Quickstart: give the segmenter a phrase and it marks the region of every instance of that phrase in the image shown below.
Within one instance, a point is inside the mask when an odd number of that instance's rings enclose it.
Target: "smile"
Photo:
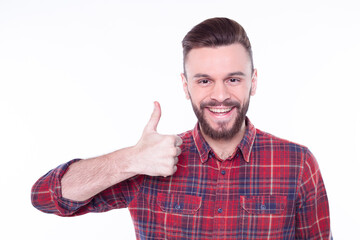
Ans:
[[[209,108],[209,112],[210,111],[214,113],[227,113],[231,111],[233,109],[229,107],[230,108]]]

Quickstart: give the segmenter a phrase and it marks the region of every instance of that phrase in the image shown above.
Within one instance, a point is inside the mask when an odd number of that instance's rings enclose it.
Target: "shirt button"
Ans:
[[[175,208],[176,209],[178,210],[182,208],[181,207],[180,205],[176,205]]]
[[[222,213],[223,211],[223,209],[222,208],[218,208],[218,213]]]
[[[226,171],[225,173],[225,170],[221,170],[221,174],[224,175],[225,175]]]

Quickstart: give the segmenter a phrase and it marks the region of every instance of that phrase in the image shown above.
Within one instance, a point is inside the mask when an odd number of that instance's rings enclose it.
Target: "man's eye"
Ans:
[[[237,78],[231,78],[227,79],[227,82],[228,84],[237,85],[241,82],[241,79]]]
[[[198,83],[203,84],[208,84],[210,81],[207,79],[203,79],[198,81],[200,82]]]

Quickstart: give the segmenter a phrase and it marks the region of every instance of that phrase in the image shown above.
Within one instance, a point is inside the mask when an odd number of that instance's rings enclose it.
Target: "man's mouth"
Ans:
[[[210,112],[212,112],[216,114],[225,114],[231,111],[232,109],[231,107],[223,108],[210,108],[212,107],[208,108]]]

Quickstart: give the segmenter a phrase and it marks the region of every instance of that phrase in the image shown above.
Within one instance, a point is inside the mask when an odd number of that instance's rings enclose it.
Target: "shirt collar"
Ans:
[[[193,130],[193,136],[196,147],[199,153],[201,162],[204,163],[208,160],[209,154],[211,150],[211,148],[207,142],[205,140],[202,135],[200,129],[199,124],[198,122]]]
[[[237,147],[240,151],[242,155],[244,160],[249,163],[252,147],[254,143],[256,134],[256,130],[254,126],[246,116],[246,130],[243,138]],[[208,143],[205,140],[202,135],[200,130],[199,123],[197,123],[195,127],[192,132],[192,133],[196,147],[199,153],[201,162],[204,163],[208,160],[209,156],[209,154],[212,150]]]

